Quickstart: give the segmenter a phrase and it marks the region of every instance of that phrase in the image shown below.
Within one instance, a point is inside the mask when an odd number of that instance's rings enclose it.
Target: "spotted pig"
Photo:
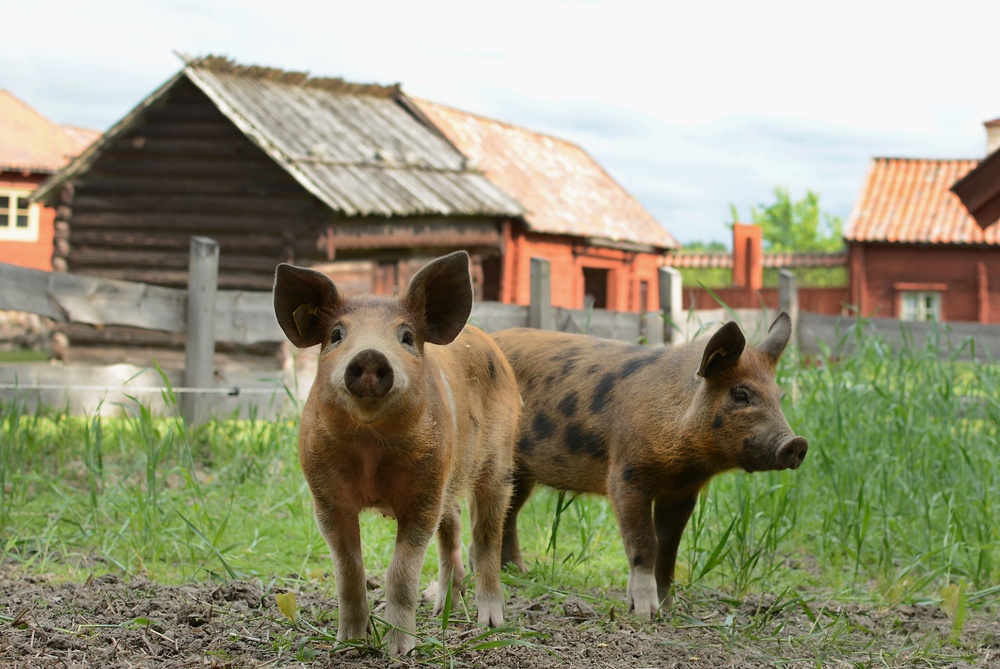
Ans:
[[[648,618],[658,615],[659,606],[670,607],[670,590],[680,538],[693,510],[698,493],[714,474],[739,467],[748,472],[799,468],[807,452],[807,440],[791,431],[780,406],[781,394],[775,380],[777,363],[788,341],[792,327],[788,315],[781,312],[758,347],[748,346],[738,325],[731,321],[712,335],[675,347],[652,349],[580,335],[524,329],[508,329],[493,335],[513,367],[524,402],[517,446],[514,494],[504,529],[503,560],[524,569],[515,520],[537,482],[562,490],[609,495],[616,513],[630,567],[627,590],[628,609]]]
[[[466,326],[473,300],[468,254],[461,251],[433,261],[415,275],[404,298],[345,297],[323,273],[286,264],[278,265],[274,290],[275,315],[288,339],[298,347],[320,346],[317,375],[302,413],[299,440],[300,463],[312,494],[317,521],[332,553],[339,601],[338,640],[365,638],[369,625],[365,570],[362,558],[358,513],[370,507],[397,519],[397,537],[386,580],[387,651],[393,656],[413,648],[421,568],[431,538],[437,533],[439,552],[438,592],[434,614],[441,613],[450,582],[455,603],[465,574],[462,561],[460,495],[471,489],[472,549],[478,574],[476,597],[479,624],[495,627],[503,622],[500,570],[502,527],[512,488],[513,451],[521,403],[512,371],[494,341],[479,329]]]

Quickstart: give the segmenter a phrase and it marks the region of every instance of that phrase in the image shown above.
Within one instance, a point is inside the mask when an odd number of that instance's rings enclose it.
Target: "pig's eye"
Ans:
[[[399,330],[398,335],[400,343],[408,347],[413,347],[415,342],[413,331],[406,326],[402,326]]]
[[[731,390],[731,396],[735,402],[742,404],[750,404],[750,395],[748,389],[741,387],[736,387]]]
[[[330,345],[335,346],[341,342],[344,338],[345,334],[345,328],[341,325],[336,325],[330,335]]]

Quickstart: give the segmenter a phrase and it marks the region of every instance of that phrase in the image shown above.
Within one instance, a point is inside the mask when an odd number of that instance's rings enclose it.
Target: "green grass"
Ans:
[[[790,424],[811,443],[803,468],[793,472],[722,474],[708,487],[685,534],[678,557],[678,590],[683,597],[711,590],[736,599],[753,593],[810,592],[818,597],[890,607],[903,603],[931,602],[963,612],[997,599],[1000,576],[1000,480],[998,430],[1000,423],[1000,366],[938,357],[935,346],[897,354],[859,329],[843,334],[852,354],[802,360],[789,351],[778,372]],[[71,416],[59,411],[29,412],[17,402],[0,407],[0,558],[18,560],[25,568],[72,576],[93,571],[95,558],[109,570],[171,582],[197,578],[259,578],[266,582],[310,578],[332,580],[330,558],[315,523],[296,455],[297,420],[219,420],[189,431],[178,418],[153,417],[141,403],[124,407],[117,417]],[[505,574],[508,586],[567,592],[626,587],[627,569],[613,512],[603,498],[563,496],[541,489],[527,505],[520,522],[522,545],[532,571],[525,575]],[[370,574],[382,579],[393,547],[394,523],[370,513],[362,521],[364,560]],[[433,543],[424,567],[424,584],[436,576],[436,550]]]

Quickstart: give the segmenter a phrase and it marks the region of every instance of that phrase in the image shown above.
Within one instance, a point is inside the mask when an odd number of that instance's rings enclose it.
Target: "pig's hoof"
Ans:
[[[404,655],[414,647],[416,639],[412,634],[396,629],[391,629],[387,635],[387,641],[385,651],[390,657],[394,657]]]
[[[502,597],[498,596],[477,596],[478,618],[478,622],[480,626],[491,628],[498,628],[504,623]]]

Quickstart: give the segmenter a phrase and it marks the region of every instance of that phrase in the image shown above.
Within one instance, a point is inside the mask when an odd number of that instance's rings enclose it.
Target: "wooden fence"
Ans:
[[[155,408],[164,408],[160,390],[168,380],[180,397],[184,417],[196,423],[212,414],[253,413],[269,415],[295,409],[295,403],[306,395],[312,379],[308,371],[300,376],[279,371],[228,370],[221,376],[212,356],[217,341],[245,344],[285,341],[275,320],[270,292],[216,291],[218,245],[210,239],[192,238],[188,291],[129,282],[38,271],[0,263],[0,310],[36,313],[60,323],[76,322],[100,326],[119,325],[186,334],[185,368],[156,371],[126,364],[96,367],[56,366],[39,363],[8,364],[0,367],[0,399],[26,398],[34,404],[65,406],[76,412],[113,411],[140,393]],[[531,271],[532,299],[529,307],[486,302],[476,304],[470,321],[489,332],[520,326],[589,333],[601,337],[659,345],[687,341],[725,321],[737,319],[752,341],[761,339],[774,315],[775,310],[721,308],[682,312],[680,274],[672,267],[660,270],[661,311],[643,314],[555,308],[551,305],[548,261],[533,258]],[[843,336],[857,321],[841,317],[799,313],[794,276],[784,271],[779,292],[779,309],[791,312],[797,340],[804,353],[819,353],[820,343],[849,352],[851,338]],[[976,342],[965,355],[1000,353],[1000,328],[967,324],[949,324],[944,331],[957,344],[970,338]],[[939,331],[929,324],[902,324],[894,320],[873,319],[862,322],[866,333],[875,332],[897,343],[909,338],[919,343]]]

